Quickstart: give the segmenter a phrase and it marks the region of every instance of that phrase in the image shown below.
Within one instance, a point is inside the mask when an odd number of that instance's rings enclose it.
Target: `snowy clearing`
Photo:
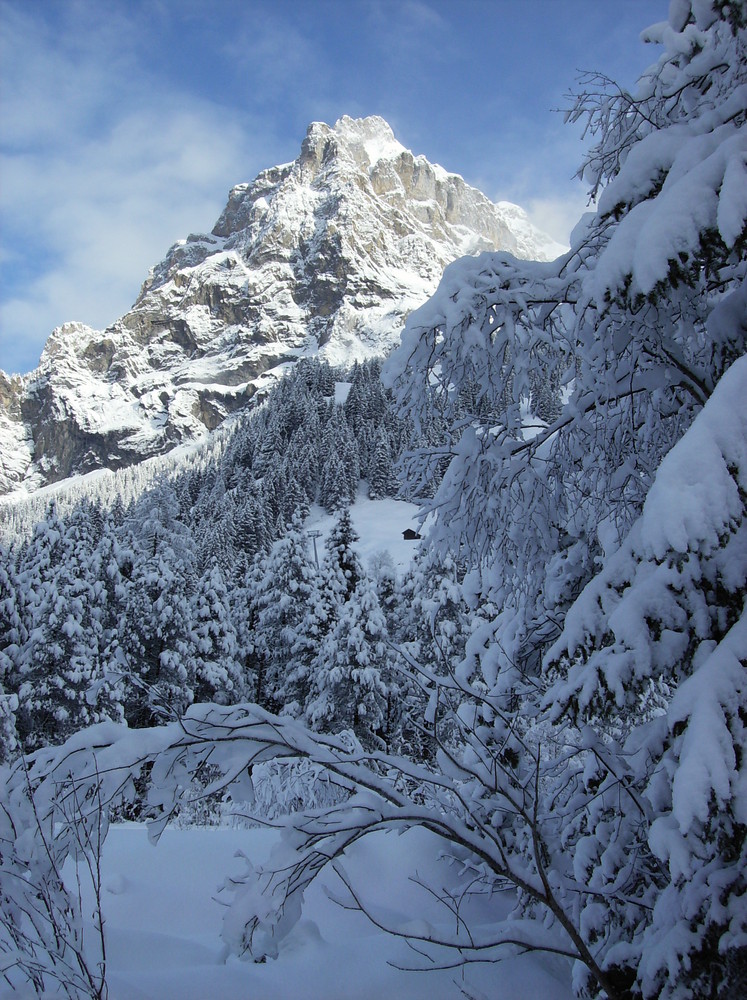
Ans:
[[[218,828],[168,828],[155,848],[149,842],[144,825],[131,823],[112,826],[104,848],[103,900],[108,953],[107,976],[111,1000],[247,1000],[403,1000],[445,1000],[462,996],[458,971],[419,973],[396,970],[388,962],[411,966],[423,961],[400,940],[385,935],[360,913],[344,910],[327,896],[343,897],[345,888],[330,869],[307,894],[304,916],[280,946],[279,958],[259,965],[225,956],[220,937],[222,910],[216,891],[227,875],[241,872],[238,850],[261,864],[279,835],[273,830]],[[345,874],[364,889],[367,903],[387,922],[415,932],[429,924],[437,930],[453,925],[445,908],[433,902],[408,877],[428,878],[429,873],[446,862],[438,860],[439,842],[425,831],[415,830],[403,835],[381,834],[366,838],[344,862]],[[527,955],[468,970],[463,983],[474,997],[507,1000],[571,1000],[569,967],[561,960],[539,955]],[[490,903],[468,902],[477,929],[505,914],[511,899],[495,895]],[[0,991],[3,1000],[24,992]]]
[[[369,566],[383,551],[391,556],[393,564],[400,573],[409,567],[417,548],[418,542],[403,540],[403,532],[407,529],[419,530],[417,518],[418,506],[409,502],[387,498],[372,500],[367,497],[367,485],[363,483],[355,503],[350,509],[352,523],[359,537],[355,547],[365,565]],[[338,514],[329,514],[317,505],[313,505],[304,526],[305,531],[320,530],[322,534],[317,541],[317,551],[321,560],[324,550],[324,541],[338,518]]]

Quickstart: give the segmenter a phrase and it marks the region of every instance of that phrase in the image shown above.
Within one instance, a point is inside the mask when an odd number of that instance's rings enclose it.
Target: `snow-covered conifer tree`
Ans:
[[[556,774],[556,822],[565,826],[564,839],[544,844],[555,877],[590,887],[561,902],[600,961],[585,987],[625,995],[697,997],[730,990],[744,976],[742,934],[744,822],[740,742],[746,694],[738,675],[746,556],[742,546],[744,426],[718,399],[729,394],[735,409],[747,331],[745,117],[747,20],[743,4],[672,3],[668,22],[647,32],[665,51],[631,95],[598,76],[588,78],[568,117],[585,120],[595,140],[582,170],[599,199],[597,212],[573,233],[571,253],[551,264],[526,264],[501,253],[459,262],[448,269],[435,298],[411,317],[388,373],[419,434],[433,404],[449,431],[439,446],[412,454],[413,481],[425,483],[441,453],[454,455],[431,505],[431,544],[467,560],[471,600],[486,620],[456,682],[493,723],[496,749],[508,738],[503,713],[511,708],[510,691],[520,688],[522,742],[511,749],[512,766],[520,772],[524,753],[538,740],[555,761],[564,742],[567,765]],[[532,427],[528,414],[538,365],[567,402],[548,427]],[[549,678],[541,676],[541,656],[564,628],[551,658]],[[552,723],[540,723],[538,695],[549,682],[546,704]],[[571,613],[567,611],[586,583],[589,587]],[[489,727],[480,740],[492,746]]]
[[[600,195],[598,211],[574,231],[571,253],[549,264],[523,263],[504,253],[467,258],[448,267],[436,295],[409,319],[401,345],[386,367],[387,378],[420,435],[434,408],[447,433],[433,448],[419,448],[410,459],[411,489],[426,485],[442,455],[454,456],[435,497],[424,509],[432,513],[431,545],[467,552],[484,571],[483,590],[511,612],[497,638],[512,661],[538,655],[555,634],[565,609],[593,570],[595,557],[618,546],[640,511],[658,464],[707,400],[726,366],[744,350],[744,126],[741,115],[745,70],[742,6],[684,2],[673,5],[670,25],[649,32],[667,48],[631,95],[592,78],[568,115],[585,120],[595,141],[581,171]],[[526,426],[533,371],[554,363],[548,374],[567,400],[556,420],[544,429]],[[472,413],[464,410],[467,387],[475,404]]]
[[[6,694],[0,682],[0,764],[5,763],[17,753],[19,744],[16,723],[16,713],[18,706],[18,696],[14,694]]]
[[[10,677],[11,689],[19,694],[18,729],[26,749],[61,741],[79,729],[105,718],[120,718],[116,680],[107,679],[115,630],[109,617],[106,586],[100,581],[97,547],[101,526],[91,505],[81,503],[66,521],[59,517],[55,505],[51,506],[45,520],[39,523],[24,552],[17,579],[24,601],[24,640],[15,653],[15,667]]]
[[[310,689],[304,715],[313,729],[335,733],[350,728],[364,745],[383,744],[389,727],[392,706],[389,700],[393,693],[390,673],[387,668],[386,621],[380,608],[374,584],[369,578],[361,576],[349,599],[340,609],[337,621],[322,643],[310,675]]]
[[[243,686],[247,693],[247,697],[263,707],[267,706],[265,695],[265,678],[268,654],[261,635],[257,627],[262,592],[260,586],[263,579],[265,566],[264,557],[258,555],[247,567],[240,584],[233,588],[230,595],[233,619],[236,623],[237,638],[242,667]]]
[[[355,362],[350,376],[351,382],[347,397],[344,404],[344,411],[347,420],[356,438],[360,432],[365,418],[367,406],[367,395],[364,380],[364,370],[360,363]]]
[[[192,630],[191,641],[194,645],[195,683],[194,697],[196,701],[213,701],[220,704],[226,704],[242,700],[244,692],[236,632],[232,619],[228,592],[219,566],[213,566],[205,571],[199,581],[191,601],[190,618]]]
[[[0,543],[0,681],[7,686],[9,680],[14,673],[19,651],[27,637],[22,618],[21,610],[23,599],[20,582],[17,578],[15,560],[10,549]]]
[[[394,473],[391,451],[391,446],[386,429],[382,426],[378,432],[374,454],[369,475],[369,495],[371,499],[378,499],[394,495],[398,489]]]
[[[335,595],[339,603],[346,603],[351,597],[359,582],[365,574],[358,552],[354,547],[359,538],[353,526],[349,507],[345,506],[341,511],[330,533],[325,541],[326,553],[322,568],[323,584],[324,588]]]
[[[349,493],[347,477],[342,459],[338,454],[333,452],[327,458],[322,468],[321,477],[320,493],[319,498],[322,505],[328,512],[332,513],[346,506],[349,502]]]
[[[567,617],[564,632],[547,659],[553,680],[546,697],[554,717],[570,714],[578,726],[593,724],[602,749],[593,769],[587,762],[587,781],[594,771],[597,794],[579,822],[587,877],[602,893],[625,877],[632,898],[621,918],[634,945],[619,952],[646,996],[711,996],[728,987],[730,963],[745,972],[743,937],[747,930],[747,844],[744,819],[747,814],[747,776],[742,758],[745,736],[747,625],[747,418],[742,402],[747,396],[747,356],[733,364],[690,429],[662,463],[638,521],[623,544],[579,597]],[[625,782],[630,809],[619,810],[620,780]],[[607,933],[615,921],[606,913]],[[647,908],[654,908],[650,921],[644,919]]]
[[[139,502],[132,519],[138,518],[137,529],[143,551],[137,560],[133,571],[122,641],[130,669],[126,709],[128,723],[139,726],[150,724],[163,714],[183,712],[194,700],[195,682],[195,664],[189,641],[191,626],[189,597],[195,582],[195,563],[193,546],[187,528],[180,520],[176,498],[169,483],[164,482]]]
[[[252,467],[254,475],[258,478],[263,477],[279,464],[283,448],[282,437],[277,416],[274,411],[268,411],[258,449],[255,453]]]
[[[18,608],[18,586],[15,579],[15,573],[10,551],[0,542],[0,763],[4,762],[16,751],[18,744],[16,725],[16,712],[18,705],[17,694],[7,690],[7,686],[14,672],[15,657],[24,640],[24,632]]]
[[[312,630],[307,630],[312,595],[315,588],[316,569],[308,556],[308,542],[298,517],[287,533],[276,543],[266,561],[255,600],[257,608],[255,627],[255,642],[263,649],[265,662],[264,701],[280,710],[285,709],[296,714],[300,712],[306,696],[309,665],[316,652]]]

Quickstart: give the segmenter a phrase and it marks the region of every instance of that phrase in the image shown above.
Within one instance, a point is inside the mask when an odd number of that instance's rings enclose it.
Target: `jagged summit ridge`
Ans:
[[[383,118],[342,118],[333,125],[311,123],[295,161],[262,171],[253,181],[236,185],[211,233],[193,234],[175,244],[151,270],[131,310],[102,333],[73,322],[53,331],[36,371],[19,379],[0,376],[0,492],[35,487],[80,472],[129,464],[206,433],[250,399],[269,371],[317,351],[337,364],[385,352],[397,341],[406,316],[434,292],[444,267],[458,256],[502,248],[520,257],[550,259],[563,249],[533,228],[518,205],[496,205],[462,179],[404,148]]]

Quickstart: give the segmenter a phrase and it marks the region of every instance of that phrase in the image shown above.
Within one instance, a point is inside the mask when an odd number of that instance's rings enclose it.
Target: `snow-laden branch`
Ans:
[[[320,810],[301,811],[282,822],[283,836],[266,866],[256,870],[248,862],[245,876],[226,885],[231,899],[224,921],[224,939],[237,953],[257,960],[277,953],[278,944],[300,916],[304,892],[320,872],[362,838],[383,830],[426,829],[467,858],[486,886],[510,884],[544,910],[553,932],[543,937],[532,923],[522,937],[520,922],[492,942],[497,946],[508,941],[525,950],[547,946],[584,963],[602,983],[605,975],[565,905],[567,895],[585,890],[568,872],[560,881],[551,872],[555,823],[543,807],[542,785],[553,777],[557,762],[529,752],[527,768],[501,761],[502,749],[493,750],[477,727],[462,724],[462,734],[469,752],[458,754],[446,744],[440,744],[438,769],[391,754],[365,750],[349,733],[336,738],[310,732],[293,720],[274,716],[254,705],[230,706],[194,705],[180,721],[155,729],[135,731],[108,723],[75,735],[63,746],[37,752],[29,761],[28,776],[41,829],[48,830],[56,865],[75,849],[75,827],[101,821],[101,806],[114,806],[130,794],[135,780],[149,767],[150,834],[155,841],[189,789],[191,776],[208,762],[216,778],[210,787],[244,802],[252,799],[252,769],[270,759],[305,758],[329,772],[350,794],[346,800]],[[5,794],[20,816],[26,771],[19,763],[8,771]],[[461,938],[433,941],[460,950]],[[504,815],[503,823],[489,819],[496,808]],[[517,831],[529,850],[516,850]],[[77,822],[69,823],[71,803],[75,804]],[[29,826],[20,835],[21,840],[33,832]]]

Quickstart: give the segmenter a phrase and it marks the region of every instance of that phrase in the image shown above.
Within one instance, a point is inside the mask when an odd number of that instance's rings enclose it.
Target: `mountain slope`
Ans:
[[[265,373],[301,356],[320,352],[336,364],[384,352],[397,340],[407,314],[434,291],[445,265],[459,256],[500,248],[523,258],[551,259],[564,249],[534,229],[521,209],[508,203],[494,204],[459,177],[404,149],[382,118],[342,119],[332,127],[318,122],[310,125],[297,160],[262,172],[253,182],[236,186],[211,234],[191,235],[173,246],[164,260],[152,269],[132,309],[103,333],[74,322],[56,328],[46,344],[38,369],[26,376],[9,378],[0,372],[0,494],[20,487],[29,489],[102,466],[117,467],[166,451],[181,441],[204,435],[254,395]]]

